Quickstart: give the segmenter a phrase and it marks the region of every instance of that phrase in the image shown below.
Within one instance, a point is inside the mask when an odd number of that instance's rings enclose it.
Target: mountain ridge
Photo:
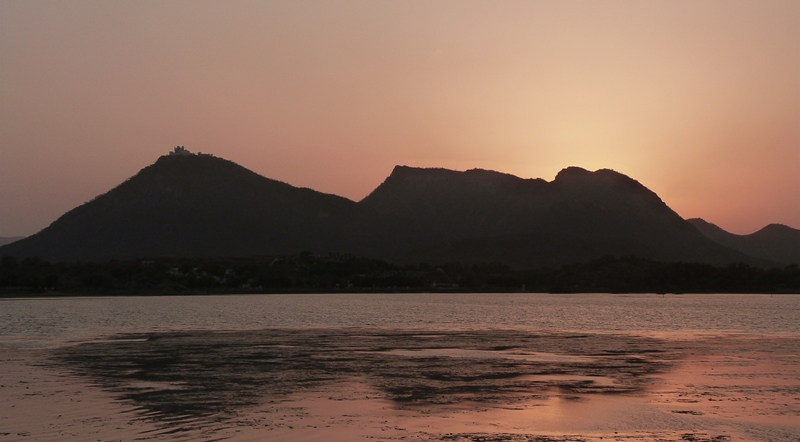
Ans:
[[[699,218],[694,218],[686,220],[702,233],[712,240],[727,247],[755,257],[785,264],[800,264],[800,230],[781,224],[770,224],[753,233],[745,235],[740,235],[728,232],[716,225]]]
[[[475,263],[499,260],[517,268],[584,262],[607,255],[635,256],[666,261],[695,261],[719,265],[735,262],[764,266],[773,264],[711,241],[671,209],[652,191],[634,179],[607,168],[592,172],[575,166],[562,169],[551,182],[481,169],[463,171],[396,166],[386,180],[359,202],[266,178],[235,163],[209,155],[185,154],[165,155],[113,189],[72,210],[35,235],[0,248],[0,255],[37,256],[58,261],[126,259],[161,256],[186,257],[221,257],[294,254],[307,249],[318,253],[343,252],[403,262],[425,261]]]
[[[302,241],[303,236],[320,237],[324,234],[315,221],[324,216],[313,212],[338,212],[355,203],[347,199],[297,187],[261,176],[232,162],[207,155],[164,156],[115,188],[68,212],[49,226],[15,247],[28,246],[32,254],[57,260],[91,260],[128,259],[155,254],[174,256],[221,256],[259,253],[259,244],[269,243],[275,253],[291,253],[295,251],[293,241],[305,247],[314,246],[313,241]],[[216,232],[243,227],[251,237],[247,243],[229,244]],[[282,208],[280,217],[268,210],[270,206]],[[229,220],[237,218],[245,225],[230,226]],[[219,192],[218,182],[226,182],[226,191]],[[283,240],[289,231],[296,234]],[[197,243],[196,238],[204,238],[205,242]],[[4,248],[1,253],[10,253]]]
[[[2,246],[22,239],[26,237],[22,236],[17,236],[15,237],[0,237],[0,246]]]

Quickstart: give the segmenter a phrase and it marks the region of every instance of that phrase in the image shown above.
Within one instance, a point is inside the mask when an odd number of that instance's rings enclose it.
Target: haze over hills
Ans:
[[[561,171],[552,182],[523,178],[486,170],[455,171],[397,166],[386,181],[360,202],[268,179],[227,160],[211,156],[183,153],[162,157],[114,189],[69,212],[37,234],[0,248],[0,255],[35,256],[57,261],[128,259],[165,256],[184,257],[237,257],[296,254],[306,249],[317,253],[344,252],[402,262],[503,262],[517,268],[584,262],[607,255],[631,255],[658,260],[725,264],[737,261],[759,266],[771,264],[712,241],[669,208],[660,198],[635,180],[611,170],[588,171],[574,166]]]
[[[771,224],[754,233],[747,235],[739,235],[728,232],[714,224],[699,218],[695,218],[687,220],[702,233],[714,241],[731,249],[759,258],[785,264],[800,264],[800,231],[781,224]]]

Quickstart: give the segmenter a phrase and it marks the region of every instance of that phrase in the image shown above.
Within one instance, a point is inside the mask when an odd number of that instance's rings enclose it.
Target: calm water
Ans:
[[[221,296],[80,298],[0,300],[0,348],[50,347],[73,341],[99,338],[116,333],[179,330],[233,330],[275,328],[351,327],[387,327],[441,329],[484,329],[488,328],[542,330],[666,332],[800,333],[800,295],[630,295],[590,294],[568,295],[531,294],[319,294],[315,295],[235,295]]]

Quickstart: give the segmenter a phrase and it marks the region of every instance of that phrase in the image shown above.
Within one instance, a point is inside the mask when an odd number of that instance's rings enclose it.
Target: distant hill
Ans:
[[[771,224],[754,233],[747,235],[739,235],[728,232],[716,225],[699,218],[695,218],[687,220],[702,233],[714,241],[731,249],[759,258],[786,264],[800,264],[800,231],[781,224]]]
[[[24,238],[25,237],[0,237],[0,246],[6,245]]]
[[[624,256],[631,255],[665,261],[685,261],[724,264],[739,261],[760,265],[765,263],[711,242],[673,211],[654,193],[633,179],[611,170],[588,171],[575,166],[562,170],[552,182],[536,179],[523,179],[511,175],[479,169],[460,172],[443,169],[423,169],[398,166],[386,181],[360,203],[375,218],[371,225],[375,228],[372,254],[385,253],[385,257],[400,261],[467,262],[499,261],[519,267],[554,266],[575,262],[583,262],[607,255]]]
[[[299,250],[340,249],[345,245],[336,242],[342,229],[339,223],[355,210],[355,203],[347,199],[293,186],[258,175],[232,162],[208,155],[178,155],[162,157],[114,189],[68,212],[42,231],[21,241],[0,248],[0,254],[23,256],[35,255],[57,261],[127,259],[157,256],[204,257],[233,256],[250,256],[256,254],[291,254]]]
[[[462,263],[501,262],[520,268],[590,261],[606,255],[633,256],[664,261],[680,261],[722,264],[741,262],[765,267],[771,263],[713,242],[670,209],[657,195],[633,179],[611,170],[589,171],[575,167],[564,169],[550,182],[483,170],[457,171],[398,166],[386,180],[360,203],[262,177],[232,162],[209,155],[196,155],[176,151],[176,155],[164,156],[112,190],[67,213],[39,233],[0,248],[0,255],[35,256],[57,261],[95,261],[152,257],[237,257],[296,254],[306,249],[318,253],[343,252],[403,262],[457,262]]]

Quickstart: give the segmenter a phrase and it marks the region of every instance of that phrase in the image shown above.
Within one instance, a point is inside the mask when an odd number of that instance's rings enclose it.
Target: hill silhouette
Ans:
[[[68,212],[39,233],[3,248],[0,254],[23,256],[37,256],[57,261],[128,259],[152,256],[214,257],[219,256],[250,256],[256,254],[290,254],[304,249],[339,248],[337,232],[343,229],[337,224],[355,209],[355,203],[347,199],[293,186],[263,177],[232,162],[208,155],[178,155],[162,157],[114,189]]]
[[[0,246],[6,245],[24,238],[25,237],[0,237]]]
[[[423,169],[398,166],[386,181],[359,204],[372,213],[375,231],[372,254],[389,251],[388,257],[398,261],[471,262],[496,261],[510,263],[516,267],[555,266],[567,263],[588,261],[607,255],[624,256],[631,255],[663,261],[703,262],[720,265],[738,261],[756,263],[752,258],[712,243],[667,206],[657,195],[636,181],[622,174],[606,169],[592,172],[576,167],[564,168],[551,183],[540,179],[523,179],[511,175],[479,169],[459,172],[443,169]]]
[[[785,264],[800,264],[800,231],[781,224],[771,224],[749,235],[739,235],[728,232],[716,225],[699,218],[695,218],[687,220],[702,233],[714,241],[731,249],[759,258]]]
[[[629,177],[610,170],[588,171],[574,166],[563,170],[550,182],[477,169],[464,172],[397,166],[386,180],[360,203],[269,179],[229,161],[209,155],[194,155],[184,151],[176,155],[164,156],[112,190],[67,213],[39,233],[0,248],[0,254],[18,257],[36,256],[55,261],[97,261],[154,257],[233,257],[290,255],[306,250],[318,253],[343,252],[403,262],[458,262],[464,264],[496,261],[523,268],[590,261],[607,255],[632,256],[670,262],[681,261],[720,264],[739,262],[762,266],[771,264],[711,241],[673,211],[653,192]]]

